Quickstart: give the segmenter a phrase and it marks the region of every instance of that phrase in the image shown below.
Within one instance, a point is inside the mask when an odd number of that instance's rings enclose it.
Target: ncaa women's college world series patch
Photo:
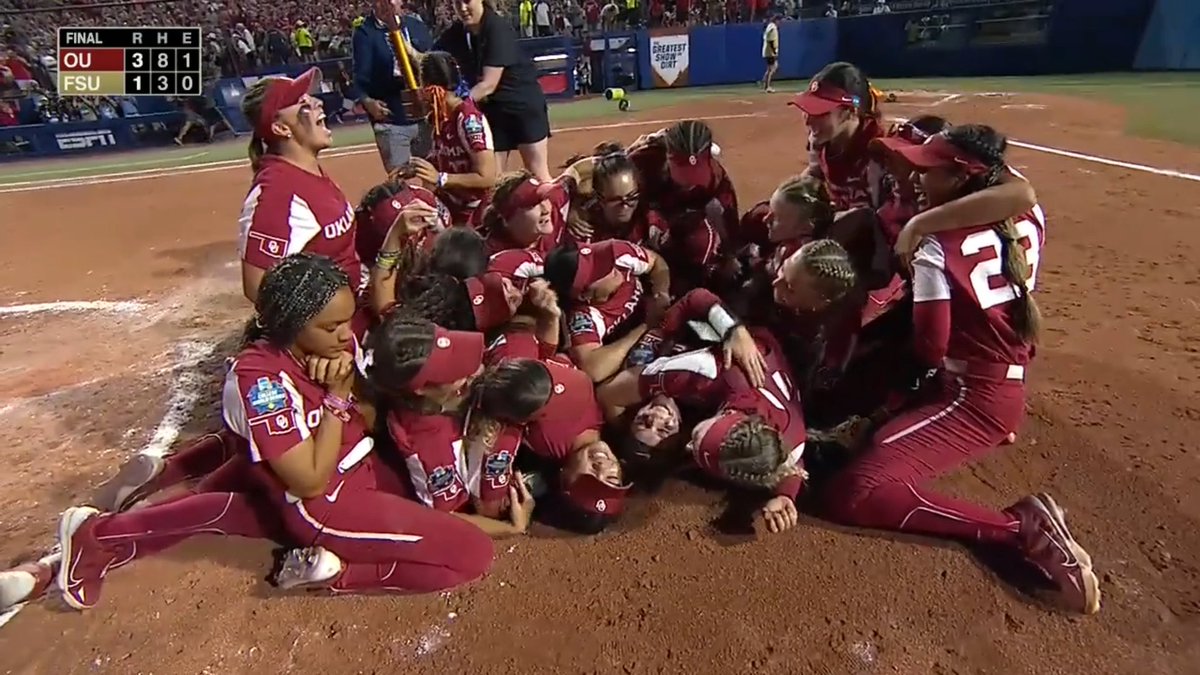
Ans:
[[[251,425],[264,424],[271,435],[281,435],[290,432],[293,426],[291,413],[292,403],[291,396],[281,382],[268,377],[260,377],[246,395],[251,414],[248,423]]]

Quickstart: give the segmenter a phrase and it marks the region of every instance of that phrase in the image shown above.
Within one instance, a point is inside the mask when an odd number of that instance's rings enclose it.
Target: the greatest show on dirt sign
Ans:
[[[58,90],[60,95],[93,96],[128,96],[151,95],[174,96],[200,96],[202,91],[201,29],[197,27],[122,27],[82,28],[66,27],[58,29]]]
[[[650,62],[654,87],[682,87],[688,85],[689,49],[689,35],[687,29],[677,30],[651,30],[649,40]]]

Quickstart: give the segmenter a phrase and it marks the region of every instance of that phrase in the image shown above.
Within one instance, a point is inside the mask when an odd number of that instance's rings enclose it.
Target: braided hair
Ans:
[[[992,226],[1001,241],[1002,273],[1006,281],[1017,290],[1017,310],[1014,316],[1014,327],[1019,337],[1025,340],[1036,343],[1041,329],[1041,316],[1039,307],[1029,291],[1028,284],[1032,271],[1027,259],[1027,248],[1021,241],[1013,217]],[[991,127],[984,125],[970,124],[954,126],[944,132],[947,139],[958,148],[985,163],[989,170],[981,176],[972,176],[963,187],[964,194],[972,193],[998,184],[1002,175],[1007,169],[1005,158],[1007,143],[1006,137]]]
[[[666,129],[663,137],[663,141],[669,153],[681,155],[696,155],[710,149],[713,143],[713,134],[711,128],[704,122],[697,120],[681,120]]]
[[[752,415],[733,426],[723,441],[718,451],[718,464],[729,480],[737,485],[754,488],[774,488],[783,478],[799,473],[798,469],[787,461],[787,454],[782,444],[779,432],[758,416]]]
[[[787,179],[777,187],[775,191],[785,202],[798,207],[807,215],[813,227],[813,232],[822,233],[826,231],[832,226],[835,211],[825,187],[824,181],[805,175],[795,175]]]
[[[240,108],[245,118],[252,126],[256,126],[264,104],[266,91],[272,80],[277,78],[265,77],[256,81],[248,87],[243,94]],[[262,158],[269,150],[266,139],[260,138],[256,132],[250,138],[248,149],[248,155],[252,169],[256,174],[260,168]]]
[[[402,308],[398,308],[384,319],[380,326],[370,332],[367,342],[370,360],[365,373],[368,381],[375,390],[387,394],[398,406],[424,412],[436,412],[441,410],[408,390],[408,385],[424,366],[434,347],[435,327],[433,323]]]
[[[402,292],[403,304],[407,310],[448,330],[475,331],[476,327],[472,302],[469,294],[463,281],[447,274],[430,273],[406,279]]]
[[[856,66],[847,62],[834,62],[827,65],[813,77],[813,81],[831,85],[843,90],[855,99],[854,110],[860,119],[880,118],[879,102],[876,98],[870,82],[866,75]]]
[[[498,205],[506,202],[520,185],[534,176],[529,171],[522,169],[516,171],[508,172],[499,176],[492,193],[492,198],[483,215],[481,231],[486,234],[503,231],[505,224]]]
[[[815,281],[822,296],[831,302],[838,300],[852,291],[857,284],[857,275],[853,264],[847,251],[834,239],[818,239],[803,245],[796,254],[798,263]]]
[[[245,344],[264,338],[275,346],[283,348],[292,344],[306,325],[321,312],[341,289],[350,287],[350,281],[346,273],[329,258],[312,253],[302,252],[285,258],[268,270],[263,277],[255,305],[256,315],[246,327],[243,337]]]

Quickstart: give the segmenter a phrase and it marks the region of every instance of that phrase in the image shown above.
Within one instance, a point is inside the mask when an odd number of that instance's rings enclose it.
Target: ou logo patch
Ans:
[[[318,428],[322,420],[322,410],[318,409],[310,410],[306,415],[306,423],[309,428],[312,429]]]
[[[271,254],[279,254],[279,243],[273,240],[268,242],[268,249]]]
[[[595,510],[599,513],[604,513],[607,508],[606,502],[603,500],[598,500],[595,505]]]

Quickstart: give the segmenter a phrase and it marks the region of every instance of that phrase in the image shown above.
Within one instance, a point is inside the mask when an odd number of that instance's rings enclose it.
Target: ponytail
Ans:
[[[253,172],[257,173],[261,166],[261,161],[265,153],[265,142],[255,133],[249,141],[248,152],[249,161]]]
[[[244,93],[240,107],[243,114],[249,124],[254,127],[260,118],[267,87],[273,78],[264,76],[248,87]],[[248,148],[248,156],[252,170],[257,173],[261,166],[261,160],[268,151],[266,141],[255,131],[251,137]]]
[[[1031,274],[1031,269],[1027,259],[1027,248],[1021,244],[1014,219],[1009,219],[993,228],[1001,240],[1000,258],[1003,277],[1017,290],[1016,309],[1013,317],[1015,330],[1018,336],[1027,342],[1037,344],[1040,335],[1041,325],[1040,309],[1028,289],[1028,280]]]

